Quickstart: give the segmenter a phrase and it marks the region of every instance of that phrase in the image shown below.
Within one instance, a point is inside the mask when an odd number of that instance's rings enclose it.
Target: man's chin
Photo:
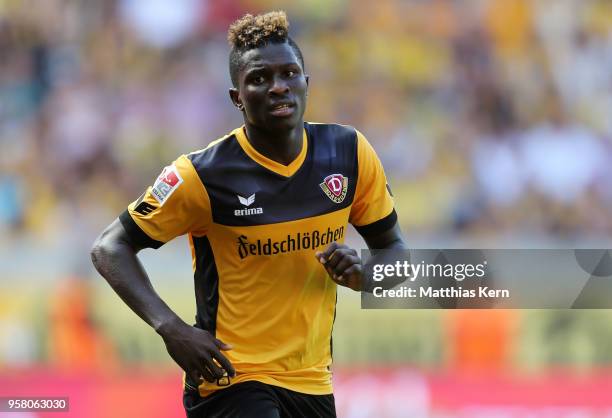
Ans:
[[[302,118],[296,117],[291,117],[289,118],[274,118],[266,120],[266,126],[267,130],[281,130],[283,131],[292,130],[302,124]]]

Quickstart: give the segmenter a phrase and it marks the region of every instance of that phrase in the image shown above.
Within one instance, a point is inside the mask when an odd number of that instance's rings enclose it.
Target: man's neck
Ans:
[[[270,132],[248,124],[245,125],[247,139],[256,151],[270,159],[284,165],[289,165],[301,153],[303,138],[303,122],[301,122],[294,128],[289,130]]]

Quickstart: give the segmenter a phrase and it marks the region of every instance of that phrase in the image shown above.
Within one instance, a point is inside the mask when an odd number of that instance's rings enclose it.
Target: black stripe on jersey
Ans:
[[[332,328],[330,334],[330,355],[333,362],[333,331],[335,323],[337,311],[337,305],[338,295],[336,290],[336,296],[334,306],[334,313],[332,323]],[[327,366],[328,370],[331,370],[331,365]]]
[[[219,299],[219,290],[218,292],[219,278],[214,257],[210,243],[207,237],[192,237],[196,258],[196,267],[194,275],[194,284],[197,310],[196,319],[196,326],[209,332],[214,336],[216,332],[216,322]]]
[[[308,139],[307,154],[301,167],[290,177],[283,176],[262,166],[249,157],[240,145],[235,136],[231,136],[207,149],[189,156],[208,194],[211,204],[213,221],[218,224],[233,226],[265,225],[313,217],[341,210],[351,205],[354,197],[358,174],[357,155],[357,135],[353,128],[340,125],[304,123]],[[340,174],[348,178],[347,194],[341,203],[336,203],[327,196],[320,185],[326,177],[335,174]]]
[[[139,248],[152,248],[157,249],[163,245],[164,243],[153,239],[148,236],[136,223],[126,209],[119,217],[119,219],[127,233],[130,239],[133,246]]]
[[[397,214],[394,208],[391,213],[385,217],[377,221],[367,225],[361,226],[355,226],[355,228],[360,235],[365,236],[377,235],[385,232],[390,229],[396,224],[397,220]]]

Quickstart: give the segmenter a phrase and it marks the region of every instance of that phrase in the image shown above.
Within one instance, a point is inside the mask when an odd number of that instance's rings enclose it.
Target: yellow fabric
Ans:
[[[210,205],[208,195],[191,162],[184,154],[173,162],[183,181],[161,205],[152,195],[152,187],[147,188],[143,200],[157,208],[148,214],[143,215],[134,211],[138,201],[132,202],[128,207],[128,211],[138,226],[152,239],[165,243],[178,236],[191,233],[195,236],[205,235],[212,221]]]
[[[322,394],[332,393],[330,366],[331,362],[331,332],[335,310],[336,284],[327,277],[326,269],[315,259],[315,253],[333,242],[322,237],[329,233],[343,243],[348,217],[348,208],[338,211],[315,217],[270,225],[231,227],[213,224],[208,236],[213,249],[217,248],[215,259],[219,276],[219,302],[217,316],[217,338],[234,346],[233,350],[224,352],[239,373],[232,383],[250,380],[257,380],[305,393]],[[251,243],[281,242],[291,237],[296,240],[300,237],[303,244],[306,233],[311,240],[318,235],[313,231],[319,231],[317,248],[312,242],[306,250],[297,250],[271,256],[248,255],[244,259],[237,255],[237,239],[242,236],[244,241]],[[200,389],[204,396],[207,391],[217,389],[216,385],[205,383]]]
[[[368,225],[381,219],[389,215],[393,210],[393,200],[386,186],[387,182],[383,167],[374,150],[365,137],[358,130],[357,134],[358,140],[358,182],[350,214],[350,223],[356,226],[361,226]]]

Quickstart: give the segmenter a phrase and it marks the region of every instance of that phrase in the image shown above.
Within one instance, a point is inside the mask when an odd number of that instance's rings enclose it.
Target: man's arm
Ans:
[[[324,266],[330,276],[337,284],[348,287],[357,291],[370,291],[370,287],[365,281],[362,261],[356,250],[351,248],[344,244],[340,244],[333,242],[324,252],[317,252],[315,256]],[[362,235],[370,250],[382,249],[389,250],[391,249],[400,250],[408,248],[397,222],[396,222],[393,227],[381,233],[367,233]]]
[[[408,247],[401,232],[399,225],[396,221],[393,227],[382,233],[374,234],[366,234],[362,236],[368,246],[368,248],[372,250],[377,249],[407,249]]]
[[[210,333],[186,324],[157,294],[137,256],[138,252],[142,249],[133,243],[120,221],[117,219],[108,226],[96,240],[91,251],[92,261],[97,270],[107,281],[113,289],[132,310],[153,328],[163,339],[169,354],[184,371],[193,383],[200,383],[201,377],[211,382],[223,377],[224,373],[220,366],[232,377],[235,373],[233,367],[220,350],[230,350],[230,346],[213,337]]]

